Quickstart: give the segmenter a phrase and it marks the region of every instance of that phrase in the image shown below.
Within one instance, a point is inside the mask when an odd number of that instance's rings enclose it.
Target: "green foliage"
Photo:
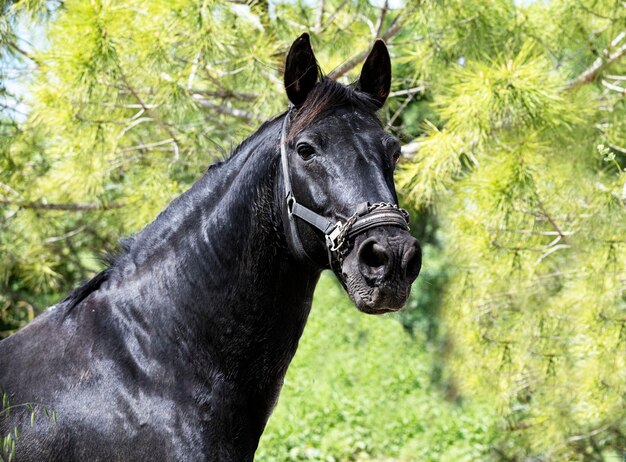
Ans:
[[[572,11],[563,12],[561,3],[539,4],[519,13],[532,15],[536,24],[522,26],[503,49],[484,54],[467,54],[462,65],[452,64],[439,91],[433,91],[432,102],[437,112],[437,126],[427,123],[424,134],[416,143],[418,148],[414,162],[404,164],[399,176],[404,191],[420,207],[437,206],[442,246],[452,269],[441,310],[446,336],[452,344],[446,358],[463,395],[477,398],[490,396],[506,427],[495,446],[504,459],[521,460],[529,456],[563,460],[597,460],[607,455],[605,447],[622,447],[626,384],[622,363],[624,350],[622,340],[626,261],[626,209],[623,132],[615,129],[623,124],[623,96],[606,84],[604,92],[571,84],[583,70],[580,62],[565,58],[570,53],[584,53],[564,30],[555,30],[548,18],[558,17],[563,28]],[[623,15],[616,9],[604,19],[593,13],[586,19],[605,31],[602,47],[613,51],[609,43],[624,27]],[[607,136],[619,136],[621,141],[608,144]],[[554,66],[555,56],[564,62]]]
[[[356,309],[332,275],[325,275],[318,286],[311,315],[294,361],[288,372],[278,405],[261,440],[256,461],[336,461],[381,460],[424,461],[486,461],[492,459],[491,443],[496,437],[495,414],[475,402],[463,403],[442,393],[437,375],[433,375],[438,359],[429,350],[430,344],[424,332],[416,329],[414,337],[405,335],[401,325],[391,316],[375,317],[365,316]]]
[[[362,1],[291,2],[145,1],[67,0],[61,4],[33,0],[0,2],[0,105],[0,245],[0,336],[8,335],[101,267],[100,250],[114,247],[117,239],[140,229],[232,146],[287,106],[280,71],[289,43],[307,29],[324,70],[340,70],[342,82],[354,81],[360,66],[341,67],[349,58],[368,48],[374,35],[385,36],[394,57],[393,93],[380,118],[405,144],[396,179],[404,206],[415,210],[413,228],[424,244],[424,267],[406,311],[393,317],[368,318],[350,308],[338,288],[325,278],[279,405],[262,440],[259,460],[533,460],[608,460],[626,447],[624,353],[626,334],[626,101],[625,96],[626,9],[616,0],[489,1],[477,0],[407,1],[403,8],[386,10]]]

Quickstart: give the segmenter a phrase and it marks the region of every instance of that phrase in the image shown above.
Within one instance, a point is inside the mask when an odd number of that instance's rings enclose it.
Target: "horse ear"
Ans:
[[[370,95],[377,104],[379,108],[383,106],[390,92],[391,80],[391,63],[388,50],[383,40],[377,39],[362,68],[360,77],[358,82],[357,89]]]
[[[284,78],[285,87],[289,100],[297,107],[304,103],[307,96],[318,81],[319,72],[319,68],[311,46],[308,33],[305,33],[295,40],[290,49],[286,59]]]

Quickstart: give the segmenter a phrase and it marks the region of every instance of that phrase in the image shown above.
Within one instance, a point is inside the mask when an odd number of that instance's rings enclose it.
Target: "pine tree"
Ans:
[[[414,142],[415,156],[404,165],[399,175],[404,193],[419,207],[435,207],[441,225],[442,245],[451,273],[442,308],[446,333],[453,347],[446,360],[463,395],[491,399],[502,417],[501,440],[495,450],[506,460],[523,460],[530,456],[554,460],[596,460],[608,456],[607,447],[623,447],[626,381],[624,369],[626,290],[626,149],[623,64],[618,61],[626,52],[626,10],[613,2],[563,2],[537,3],[525,8],[504,3],[459,2],[456,7],[435,10],[425,19],[429,25],[442,21],[452,29],[435,39],[442,50],[424,44],[420,55],[433,57],[426,67],[442,72],[432,89],[430,107],[434,113],[423,121],[424,134]],[[440,62],[448,56],[456,63]]]

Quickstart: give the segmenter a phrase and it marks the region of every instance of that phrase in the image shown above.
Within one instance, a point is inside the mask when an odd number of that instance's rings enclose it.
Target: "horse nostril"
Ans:
[[[383,246],[379,244],[374,241],[369,241],[364,244],[361,249],[360,254],[360,259],[362,263],[370,267],[375,268],[383,266],[387,263],[388,259],[388,255]]]
[[[385,277],[389,267],[390,256],[388,250],[374,239],[372,239],[363,243],[360,248],[358,253],[360,270],[364,277],[372,281]]]
[[[421,252],[418,244],[415,241],[414,245],[410,246],[404,254],[402,260],[402,267],[404,271],[405,277],[411,282],[416,279],[420,271],[421,267]]]

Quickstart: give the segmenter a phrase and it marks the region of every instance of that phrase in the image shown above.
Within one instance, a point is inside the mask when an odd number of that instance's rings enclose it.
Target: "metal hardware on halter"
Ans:
[[[289,191],[286,198],[287,208],[288,214],[290,218],[290,220],[293,212],[293,207],[296,202],[294,197],[291,191]]]
[[[338,222],[330,233],[325,236],[328,249],[332,252],[336,252],[340,250],[341,246],[337,239],[342,233],[342,223]]]
[[[339,221],[335,223],[298,203],[291,188],[288,159],[286,149],[286,137],[293,108],[290,104],[281,129],[280,150],[287,214],[289,221],[289,225],[286,232],[294,247],[295,252],[300,256],[312,261],[301,243],[297,230],[294,217],[297,217],[324,233],[330,268],[337,273],[341,281],[340,267],[347,252],[350,241],[360,234],[379,226],[396,226],[408,230],[408,212],[394,204],[381,202],[372,204],[366,202],[358,205],[356,212],[343,222]]]

